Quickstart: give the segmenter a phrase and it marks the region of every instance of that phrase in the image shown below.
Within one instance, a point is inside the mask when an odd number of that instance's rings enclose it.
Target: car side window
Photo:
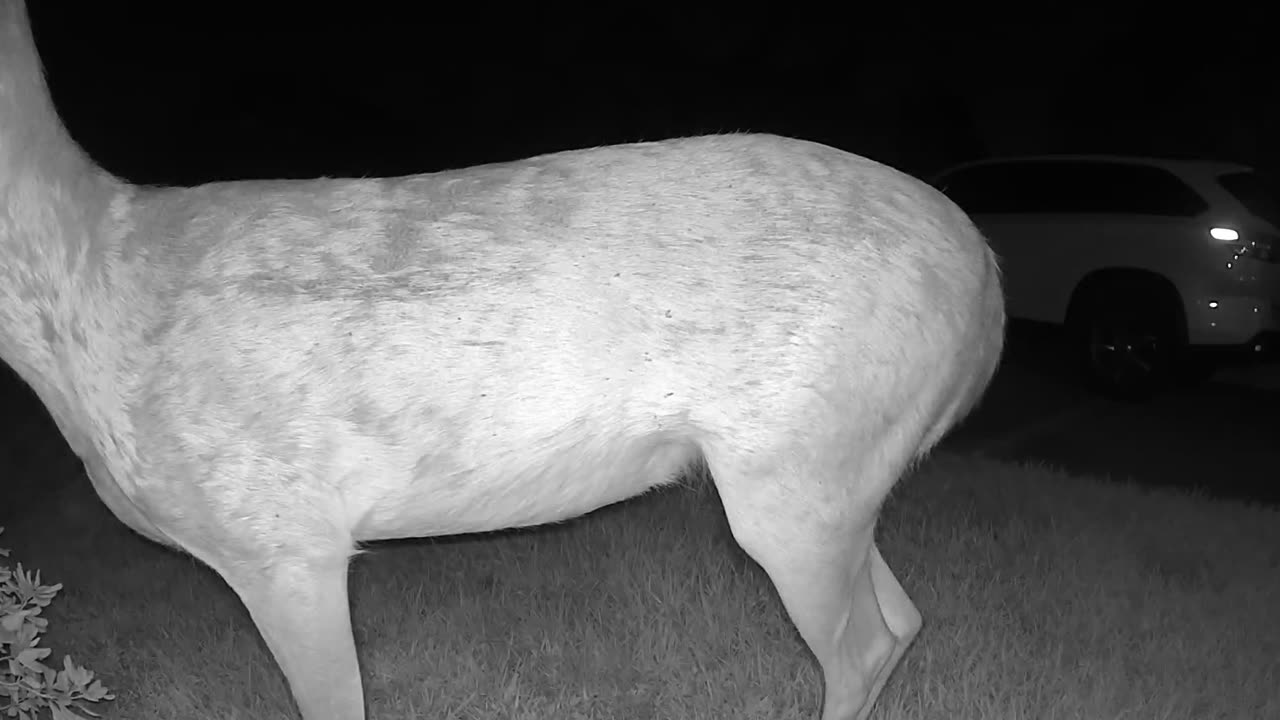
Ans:
[[[1206,211],[1209,206],[1203,198],[1175,175],[1161,168],[1135,164],[1112,164],[1096,163],[1086,171],[1093,179],[1098,189],[1097,206],[1104,209],[1096,211],[1174,217],[1191,217]]]
[[[1022,197],[1024,188],[1019,186],[1019,174],[1024,168],[1014,165],[981,165],[960,170],[943,179],[939,186],[942,192],[969,214],[1006,213],[1024,212],[1025,203]]]
[[[942,179],[940,185],[943,192],[969,214],[1036,214],[1040,213],[1069,214],[1111,213],[1187,217],[1203,213],[1209,206],[1195,191],[1173,174],[1160,168],[1130,163],[1074,160],[1043,160],[980,165],[960,170]]]

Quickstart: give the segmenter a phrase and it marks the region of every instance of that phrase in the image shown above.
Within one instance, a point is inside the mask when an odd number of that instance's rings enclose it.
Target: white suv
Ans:
[[[952,167],[930,181],[970,214],[1001,257],[1010,317],[1063,324],[1071,331],[1089,374],[1108,389],[1125,395],[1144,395],[1187,368],[1209,369],[1217,354],[1260,357],[1270,353],[1280,335],[1280,188],[1251,168],[1233,164],[1112,156],[1043,156],[992,159]]]

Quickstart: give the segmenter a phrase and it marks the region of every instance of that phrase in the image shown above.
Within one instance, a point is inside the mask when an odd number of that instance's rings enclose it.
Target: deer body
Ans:
[[[138,532],[191,553],[217,571],[242,598],[284,671],[306,720],[363,718],[363,699],[346,600],[346,563],[360,541],[491,530],[564,520],[674,480],[694,461],[706,460],[739,543],[767,570],[827,679],[824,719],[864,717],[922,620],[874,546],[875,514],[897,478],[977,402],[1000,357],[1004,318],[996,260],[965,214],[928,186],[874,162],[817,144],[764,135],[713,136],[558,153],[517,162],[403,178],[221,183],[192,188],[133,188],[94,166],[66,135],[51,107],[20,3],[4,2],[0,88],[0,354],[38,391],[112,512]]]

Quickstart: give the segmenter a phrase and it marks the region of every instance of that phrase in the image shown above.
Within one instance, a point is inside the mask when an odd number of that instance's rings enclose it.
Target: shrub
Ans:
[[[61,588],[61,584],[41,586],[39,572],[31,573],[18,563],[16,570],[0,564],[0,715],[21,720],[36,720],[42,708],[48,708],[53,720],[86,720],[80,713],[98,717],[82,703],[114,699],[92,672],[73,663],[69,656],[63,657],[63,669],[56,671],[41,662],[51,654],[51,649],[38,647],[40,636],[47,629],[48,621],[40,615]],[[8,557],[8,550],[0,547],[0,557]]]

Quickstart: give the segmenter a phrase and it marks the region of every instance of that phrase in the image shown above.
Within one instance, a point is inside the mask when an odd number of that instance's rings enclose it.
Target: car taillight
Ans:
[[[1233,248],[1235,252],[1235,259],[1246,258],[1268,263],[1280,263],[1280,238],[1267,234],[1252,232],[1240,232],[1230,228],[1218,227],[1212,227],[1209,234],[1213,239]]]

